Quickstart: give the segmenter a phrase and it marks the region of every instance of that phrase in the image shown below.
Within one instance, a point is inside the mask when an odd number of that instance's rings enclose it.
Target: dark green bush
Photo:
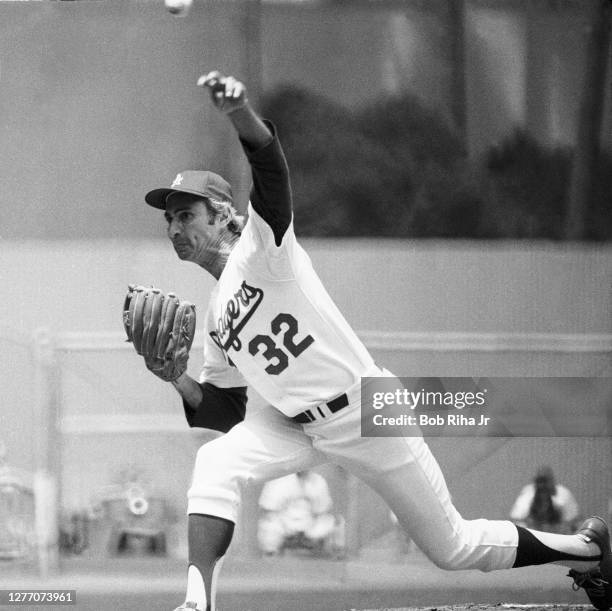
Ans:
[[[586,238],[593,240],[612,240],[612,155],[608,152],[603,152],[600,158],[593,188],[593,195],[592,206],[587,215],[586,220]]]
[[[548,149],[539,144],[523,130],[517,130],[499,145],[491,148],[485,156],[483,172],[484,178],[482,188],[487,204],[483,209],[482,223],[488,233],[494,237],[513,238],[541,238],[558,239],[563,236],[563,223],[567,189],[569,185],[570,155],[566,149]]]
[[[397,196],[406,197],[413,189],[410,179],[411,173],[404,171],[404,165],[397,159],[377,140],[369,137],[362,129],[356,117],[344,108],[322,97],[297,88],[283,87],[264,100],[263,113],[274,121],[280,134],[291,171],[293,185],[296,231],[303,235],[388,235],[393,229],[392,215],[397,206]]]
[[[417,237],[422,238],[501,238],[562,239],[571,168],[571,151],[561,148],[550,149],[538,144],[526,131],[518,130],[470,165],[465,156],[462,144],[444,119],[409,95],[390,97],[355,113],[326,98],[298,87],[284,86],[270,93],[263,101],[262,112],[277,124],[292,173],[296,230],[300,235]],[[612,238],[610,195],[612,188],[612,158],[603,155],[595,182],[593,204],[586,217],[586,238],[602,240]]]

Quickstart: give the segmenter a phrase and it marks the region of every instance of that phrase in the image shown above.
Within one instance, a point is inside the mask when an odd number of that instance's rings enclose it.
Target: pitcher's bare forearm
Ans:
[[[186,373],[184,373],[175,380],[171,382],[173,386],[177,391],[183,400],[191,407],[195,409],[199,406],[203,398],[203,393],[201,385]]]

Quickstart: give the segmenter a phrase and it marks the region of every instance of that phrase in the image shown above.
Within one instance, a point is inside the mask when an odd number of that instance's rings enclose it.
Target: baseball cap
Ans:
[[[178,173],[174,180],[169,188],[159,188],[148,192],[145,196],[146,203],[158,209],[165,209],[166,205],[166,199],[171,193],[178,192],[183,192],[213,199],[232,202],[233,201],[231,189],[230,185],[219,175],[211,171],[193,170],[188,170]]]

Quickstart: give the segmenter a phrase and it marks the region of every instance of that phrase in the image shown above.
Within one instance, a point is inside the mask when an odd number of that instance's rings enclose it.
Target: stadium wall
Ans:
[[[0,341],[7,359],[3,370],[2,435],[8,449],[9,463],[32,470],[41,459],[40,444],[50,438],[56,446],[64,507],[72,511],[86,506],[127,467],[139,469],[155,494],[168,500],[177,519],[184,519],[185,495],[197,446],[209,437],[200,431],[188,431],[175,392],[149,373],[123,339],[121,305],[128,282],[157,285],[194,301],[202,316],[213,282],[195,265],[179,262],[166,241],[69,241],[3,243],[0,277],[7,291]],[[582,245],[364,240],[303,240],[328,290],[380,362],[400,376],[610,376],[612,372],[611,247]],[[577,437],[477,441],[434,439],[431,444],[446,472],[455,501],[465,516],[505,517],[515,495],[541,463],[549,463],[588,511],[607,512],[610,485],[595,485],[597,473],[609,480],[610,439]],[[367,542],[389,525],[387,512],[373,493],[358,488],[359,507],[347,508],[345,476],[333,469],[328,473],[341,510],[359,516],[358,541]],[[45,327],[55,347],[56,370],[49,387],[56,400],[57,422],[40,411],[40,375],[36,375],[33,333]],[[253,549],[253,511],[248,511],[239,549]],[[195,376],[202,360],[197,345],[189,366]]]

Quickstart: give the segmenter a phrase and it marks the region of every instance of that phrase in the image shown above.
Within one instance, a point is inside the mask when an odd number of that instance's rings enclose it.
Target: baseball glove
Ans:
[[[143,356],[148,369],[165,381],[173,381],[186,371],[189,352],[194,338],[196,319],[194,303],[179,300],[173,292],[165,294],[158,288],[129,285],[123,308],[123,322],[128,338],[133,344],[138,354]]]

